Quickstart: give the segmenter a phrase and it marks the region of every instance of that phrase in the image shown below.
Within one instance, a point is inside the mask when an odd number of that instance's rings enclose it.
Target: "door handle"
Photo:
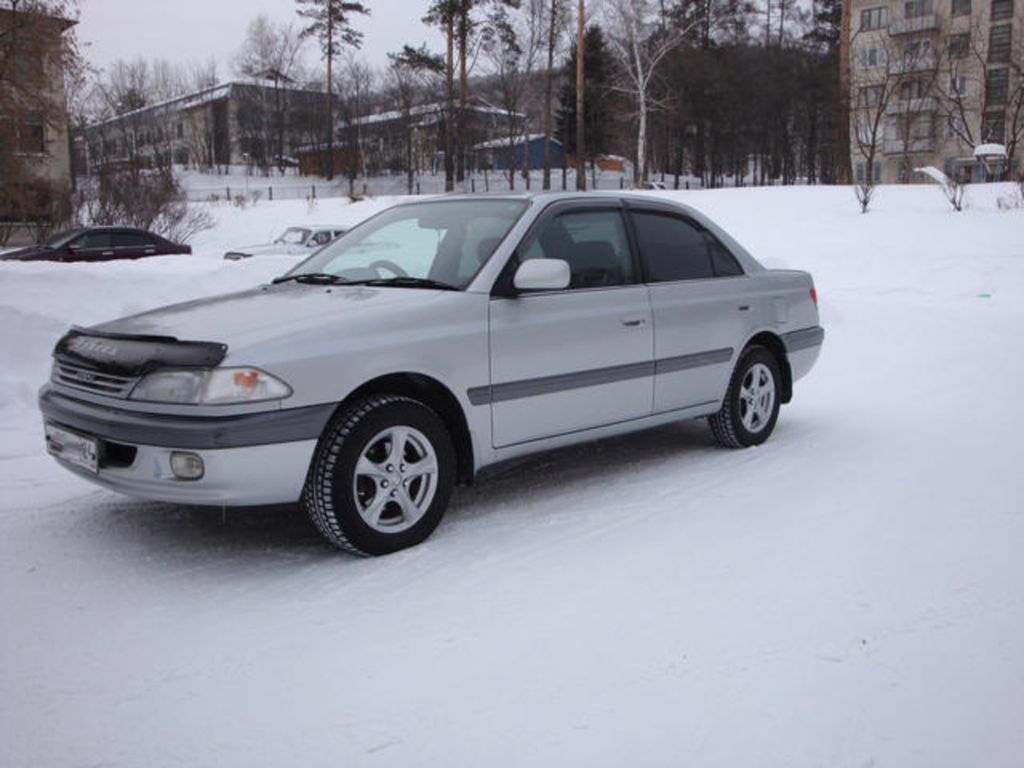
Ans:
[[[740,305],[738,308],[739,311],[749,311],[750,307],[750,305]]]
[[[628,318],[622,320],[622,325],[628,327],[640,327],[646,325],[646,318]]]

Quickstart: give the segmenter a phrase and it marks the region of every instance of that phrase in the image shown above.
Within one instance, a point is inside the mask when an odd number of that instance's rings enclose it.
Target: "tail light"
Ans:
[[[816,290],[813,286],[809,291],[810,297],[816,308],[818,305],[818,298]]]

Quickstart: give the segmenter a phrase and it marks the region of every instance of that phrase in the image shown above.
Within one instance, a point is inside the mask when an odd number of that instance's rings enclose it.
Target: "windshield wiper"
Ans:
[[[395,277],[373,279],[359,282],[366,285],[373,286],[390,286],[420,288],[429,288],[433,289],[457,291],[459,289],[455,286],[445,282],[432,279],[409,276],[397,276]]]
[[[352,282],[344,278],[333,274],[318,272],[311,273],[301,273],[277,277],[272,280],[272,284],[278,284],[289,281],[319,285],[327,285]]]

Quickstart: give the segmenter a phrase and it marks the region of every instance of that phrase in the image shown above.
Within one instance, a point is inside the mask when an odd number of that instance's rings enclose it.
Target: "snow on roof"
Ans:
[[[1007,152],[1006,148],[1003,144],[988,143],[975,146],[973,153],[975,158],[980,158],[985,156],[994,157],[1007,157]]]
[[[474,145],[472,149],[485,149],[506,148],[510,145],[507,137],[487,141]],[[545,137],[544,133],[533,133],[523,136],[519,136],[514,139],[513,144],[517,146],[525,142],[528,143]],[[552,136],[551,143],[561,146],[561,142]]]
[[[357,123],[363,125],[370,125],[402,119],[406,116],[404,110],[392,110],[390,111],[368,115],[358,119]],[[439,115],[444,112],[445,106],[441,101],[412,107],[409,111],[409,116],[434,115]],[[472,112],[505,116],[509,114],[504,110],[490,105],[472,104],[467,104],[465,109]],[[514,117],[521,118],[525,116],[520,113],[513,113]]]
[[[206,104],[229,96],[232,90],[238,86],[259,87],[266,88],[271,86],[265,85],[258,81],[249,81],[233,80],[160,102],[123,113],[110,118],[89,125],[88,129],[116,123],[127,118],[148,113],[157,114],[168,111],[182,111]],[[321,92],[298,88],[286,88],[281,90],[319,94]]]

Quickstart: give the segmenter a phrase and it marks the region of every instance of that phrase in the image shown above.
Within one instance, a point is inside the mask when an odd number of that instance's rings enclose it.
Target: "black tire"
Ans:
[[[340,412],[328,425],[317,446],[303,494],[303,506],[320,533],[335,546],[358,555],[371,556],[387,554],[418,544],[427,538],[441,521],[452,493],[456,472],[455,450],[445,422],[431,409],[417,400],[397,395],[379,395],[357,401]],[[404,438],[390,441],[381,435],[394,428],[414,434],[409,440],[413,453],[426,442],[436,459],[436,474],[412,479],[408,494],[397,487],[397,468],[385,477],[382,472],[376,480],[356,471],[357,462],[382,446],[390,450],[396,443],[403,444]],[[376,527],[365,520],[363,515],[377,503],[377,493],[394,496],[400,489],[406,502],[417,493],[429,491],[418,513],[422,517],[406,519],[404,504],[381,497]],[[417,483],[431,483],[430,490]],[[364,504],[361,498],[366,495],[370,500]],[[401,472],[407,471],[403,462]]]
[[[734,370],[721,410],[707,419],[715,438],[720,445],[730,448],[743,448],[763,443],[769,438],[775,426],[779,414],[782,380],[778,361],[769,350],[761,346],[751,346],[743,351]],[[747,397],[755,374],[760,382],[770,377],[771,403],[761,402],[753,410]]]

